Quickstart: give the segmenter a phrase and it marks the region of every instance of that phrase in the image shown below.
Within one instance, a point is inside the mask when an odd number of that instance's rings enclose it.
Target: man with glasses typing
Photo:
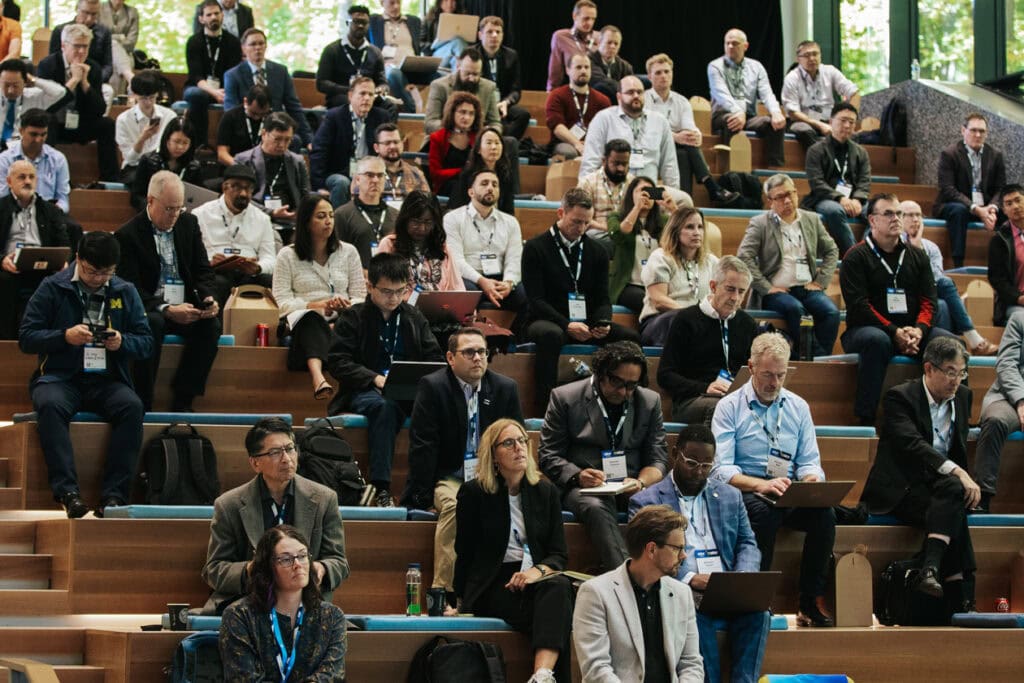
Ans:
[[[203,610],[203,614],[221,614],[227,605],[249,592],[249,573],[256,545],[267,529],[282,524],[294,525],[308,540],[309,557],[312,561],[312,573],[319,583],[322,599],[330,603],[332,593],[350,573],[345,553],[344,533],[335,491],[297,475],[298,452],[290,425],[278,417],[269,417],[258,420],[246,435],[245,443],[250,465],[257,475],[248,482],[221,495],[215,501],[206,563],[201,574],[213,591]]]
[[[863,240],[844,255],[840,268],[840,285],[847,308],[847,329],[840,338],[844,352],[859,354],[857,391],[853,410],[861,424],[873,426],[888,362],[897,354],[918,358],[931,339],[937,336],[952,336],[949,332],[934,326],[937,307],[936,289],[928,257],[922,250],[909,246],[901,239],[903,215],[898,198],[892,194],[877,194],[868,201],[867,211],[870,228]]]
[[[514,381],[488,369],[488,350],[485,336],[477,328],[463,327],[449,337],[446,357],[449,367],[435,372],[420,380],[411,415],[409,446],[409,476],[402,500],[404,506],[435,510],[438,515],[434,541],[434,563],[432,587],[445,589],[449,596],[449,604],[453,602],[456,524],[456,498],[462,483],[474,479],[480,435],[495,421],[502,418],[523,419],[517,386]]]
[[[604,572],[613,569],[627,560],[626,546],[618,529],[617,513],[625,510],[628,496],[660,481],[669,468],[660,395],[647,387],[647,362],[641,348],[633,342],[615,342],[598,351],[593,358],[594,375],[555,389],[551,394],[542,429],[538,461],[543,473],[562,490],[564,508],[573,512],[586,529]],[[621,495],[590,495],[582,490],[617,481],[624,485]]]

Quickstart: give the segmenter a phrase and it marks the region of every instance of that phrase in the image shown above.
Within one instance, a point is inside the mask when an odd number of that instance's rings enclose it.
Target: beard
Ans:
[[[614,172],[609,169],[605,166],[604,172],[607,179],[616,184],[624,182],[627,176],[627,172],[623,171],[618,171]]]
[[[470,82],[464,81],[457,75],[455,80],[454,89],[457,91],[467,92],[475,94],[479,91],[479,81],[475,82]]]

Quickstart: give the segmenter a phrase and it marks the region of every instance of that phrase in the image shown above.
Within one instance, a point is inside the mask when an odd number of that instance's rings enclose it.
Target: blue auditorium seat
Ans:
[[[275,417],[285,420],[289,425],[293,424],[292,414],[231,413],[201,413],[150,412],[145,414],[143,420],[144,424],[180,423],[185,422],[194,425],[235,425],[246,426],[255,424],[258,420],[268,417]],[[103,418],[96,413],[88,412],[80,412],[73,415],[72,422],[106,422]],[[34,412],[16,413],[12,418],[15,423],[36,421],[38,415]]]
[[[220,335],[218,342],[218,346],[235,346],[235,335]],[[184,340],[180,335],[167,334],[164,338],[164,344],[182,344]]]

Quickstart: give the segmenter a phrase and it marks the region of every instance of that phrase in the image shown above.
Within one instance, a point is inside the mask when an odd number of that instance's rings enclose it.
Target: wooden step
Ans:
[[[70,612],[70,593],[66,590],[40,589],[0,589],[0,607],[5,615],[16,616],[33,616],[66,614]]]
[[[22,505],[22,489],[18,488],[4,487],[0,487],[0,510],[21,509]]]
[[[55,665],[54,670],[60,683],[105,683],[106,677],[106,670],[101,666],[77,665]]]
[[[8,480],[9,463],[9,459],[5,457],[0,457],[0,487],[4,487],[7,486]]]
[[[0,589],[24,589],[45,590],[50,588],[50,576],[53,556],[41,554],[10,554],[0,554]]]
[[[33,553],[35,549],[36,525],[35,521],[25,521],[5,520],[0,523],[0,553]]]

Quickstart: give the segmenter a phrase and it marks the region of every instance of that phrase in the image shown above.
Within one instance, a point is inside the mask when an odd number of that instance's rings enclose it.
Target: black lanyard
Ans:
[[[374,241],[379,242],[382,236],[383,226],[386,216],[386,210],[382,210],[378,224],[375,227],[369,216],[364,209],[360,208],[359,210],[363,217],[367,222],[373,231],[374,237]]]
[[[866,233],[864,238],[866,242],[892,278],[893,287],[897,289],[897,279],[907,252],[905,245],[903,250],[900,254],[895,272],[891,268],[871,238],[870,233]]]
[[[577,109],[579,118],[579,122],[582,127],[585,115],[589,107],[589,89],[588,91],[581,109],[578,99],[578,93],[572,91],[572,99]]]
[[[205,41],[206,53],[208,57],[210,66],[209,69],[210,74],[213,74],[218,60],[221,48],[221,43],[219,39],[216,50],[211,55],[210,44],[210,38],[206,36]]]
[[[552,236],[555,241],[564,264],[570,276],[573,280],[574,291],[578,292],[579,288],[579,278],[581,273],[583,258],[583,243],[579,241],[579,250],[575,276],[573,273],[570,263],[571,254],[568,248],[564,245],[563,240],[559,237],[558,232],[554,226],[550,230]]]
[[[617,444],[617,440],[622,431],[628,415],[629,405],[628,400],[623,406],[623,411],[614,430],[612,428],[609,416],[592,375],[591,380],[591,385],[604,420],[611,450],[614,451],[618,450]]]

